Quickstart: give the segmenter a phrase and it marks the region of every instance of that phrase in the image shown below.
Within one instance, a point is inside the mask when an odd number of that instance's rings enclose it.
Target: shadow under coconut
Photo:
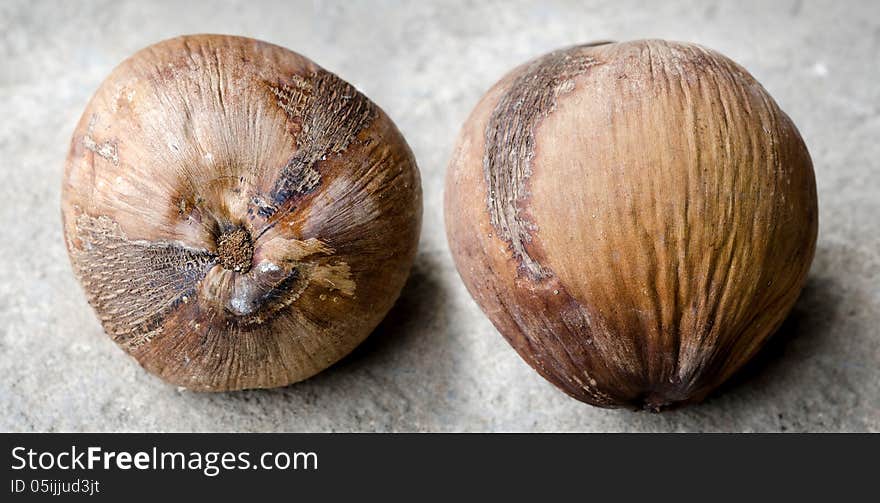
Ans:
[[[355,392],[352,387],[370,386],[369,393],[376,393],[377,385],[395,387],[400,394],[401,383],[396,382],[396,371],[403,367],[415,367],[425,360],[410,361],[419,350],[412,347],[421,343],[420,338],[432,338],[428,345],[436,347],[437,341],[433,334],[440,333],[433,328],[442,321],[444,314],[438,307],[445,303],[445,294],[441,277],[442,271],[430,253],[420,251],[415,260],[409,276],[396,302],[373,332],[349,354],[323,371],[303,381],[279,388],[246,390],[213,394],[229,401],[271,400],[276,395],[314,403],[329,399],[336,393],[339,400],[348,400]],[[362,395],[367,395],[369,390],[363,390]]]
[[[871,290],[870,265],[861,251],[849,245],[820,243],[807,282],[794,307],[780,328],[751,360],[701,404],[692,404],[663,415],[657,425],[688,429],[718,429],[726,431],[756,430],[763,431],[845,431],[859,428],[871,406],[864,401],[876,387],[876,362],[871,361],[870,331],[875,330],[870,321]]]
[[[372,359],[379,359],[389,352],[394,352],[396,348],[404,346],[418,337],[429,335],[426,325],[435,325],[442,313],[438,306],[443,306],[446,295],[441,277],[441,270],[435,262],[435,258],[426,252],[419,252],[406,282],[396,303],[372,333],[348,355],[334,365],[312,379],[316,378],[327,372],[346,371],[352,370],[366,364],[371,364]]]
[[[807,282],[786,320],[760,351],[741,369],[702,403],[691,404],[657,414],[635,413],[623,408],[601,413],[613,418],[612,430],[665,432],[674,431],[859,431],[876,429],[878,380],[876,328],[880,314],[876,282],[879,263],[871,252],[852,243],[820,241]],[[591,416],[583,420],[582,429],[590,429]]]
[[[836,316],[842,300],[837,294],[839,290],[832,279],[810,275],[794,307],[776,333],[772,335],[759,352],[727,381],[711,394],[705,403],[710,404],[719,397],[766,384],[774,375],[797,363],[790,353],[794,344],[804,347],[811,347],[820,352],[822,346],[833,344],[828,327]]]
[[[823,274],[824,267],[817,267],[818,255],[813,269],[794,307],[776,333],[772,335],[759,352],[726,382],[710,394],[703,402],[674,407],[657,414],[635,413],[620,408],[614,412],[624,430],[647,431],[762,431],[811,430],[799,418],[810,416],[814,411],[802,410],[803,389],[816,383],[809,382],[815,370],[808,363],[816,355],[830,352],[838,342],[831,328],[839,316],[843,301],[840,287],[835,280]],[[796,422],[789,425],[789,419]]]

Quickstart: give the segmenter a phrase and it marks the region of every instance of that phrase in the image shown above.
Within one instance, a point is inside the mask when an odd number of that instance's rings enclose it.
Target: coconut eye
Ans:
[[[802,290],[814,252],[817,232],[817,197],[810,155],[793,123],[747,71],[723,55],[695,45],[654,40],[579,46],[552,52],[515,69],[482,98],[463,128],[447,174],[445,205],[447,235],[459,272],[476,301],[518,353],[543,376],[574,398],[599,406],[659,409],[702,399],[744,364],[779,326]]]
[[[416,249],[421,218],[421,189],[415,160],[403,137],[382,110],[345,81],[302,56],[278,46],[246,38],[210,35],[177,37],[143,49],[116,68],[95,93],[74,132],[64,175],[62,202],[65,237],[73,267],[106,332],[145,368],[171,383],[193,389],[214,391],[281,386],[304,379],[335,363],[365,339],[394,303],[408,274]]]

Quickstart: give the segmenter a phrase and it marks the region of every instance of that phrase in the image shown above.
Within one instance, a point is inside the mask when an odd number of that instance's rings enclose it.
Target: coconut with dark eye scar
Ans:
[[[398,297],[415,256],[421,220],[421,191],[418,169],[408,145],[387,115],[351,85],[302,56],[275,45],[242,37],[199,35],[171,39],[141,50],[114,70],[91,99],[73,135],[63,180],[62,209],[65,240],[74,269],[107,334],[145,368],[173,384],[197,390],[217,391],[282,386],[313,376],[350,352],[374,329]]]
[[[464,125],[448,171],[445,200],[447,234],[457,267],[472,296],[518,353],[545,378],[575,398],[599,406],[659,410],[702,400],[749,360],[786,317],[805,282],[815,248],[818,216],[815,181],[809,153],[792,121],[744,68],[718,53],[693,44],[644,40],[584,45],[555,51],[516,68],[486,93]]]

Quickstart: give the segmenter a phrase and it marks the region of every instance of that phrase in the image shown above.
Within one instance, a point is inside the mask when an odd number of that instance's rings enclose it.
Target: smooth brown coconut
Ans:
[[[544,377],[573,397],[596,406],[658,409],[702,399],[751,358],[785,318],[803,286],[814,252],[817,230],[817,196],[810,157],[796,127],[749,72],[721,54],[693,44],[648,40],[584,45],[552,52],[515,69],[487,92],[464,125],[448,171],[445,201],[446,230],[459,272],[472,296],[521,357]]]
[[[405,140],[383,111],[349,84],[300,55],[269,43],[240,37],[201,35],[174,38],[143,49],[117,67],[94,94],[73,135],[63,182],[62,203],[64,235],[74,269],[106,332],[144,367],[169,382],[192,389],[215,391],[282,386],[312,376],[350,352],[372,331],[398,297],[415,255],[421,219],[421,191],[417,166]]]

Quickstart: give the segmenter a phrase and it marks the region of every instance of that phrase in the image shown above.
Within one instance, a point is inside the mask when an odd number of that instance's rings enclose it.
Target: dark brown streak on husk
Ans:
[[[581,51],[575,51],[570,48],[556,51],[531,63],[527,69],[519,75],[495,107],[485,129],[485,150],[483,166],[488,188],[488,206],[491,223],[501,238],[508,242],[511,250],[525,272],[534,280],[548,277],[548,271],[530,256],[526,248],[532,226],[518,211],[518,206],[527,195],[526,182],[531,173],[531,164],[535,147],[535,129],[540,120],[554,111],[557,97],[573,87],[571,80],[599,62]],[[606,43],[600,42],[580,47],[589,47]]]
[[[300,130],[297,136],[297,150],[280,174],[271,194],[271,205],[259,207],[258,212],[265,217],[271,217],[279,208],[298,196],[308,194],[320,184],[321,175],[317,165],[328,156],[343,152],[357,135],[376,118],[375,106],[353,87],[330,72],[318,70],[307,78],[294,76],[286,83],[269,86],[276,98],[276,102]]]
[[[507,325],[517,326],[517,331],[500,329],[514,347],[521,349],[520,353],[533,368],[573,397],[606,407],[625,401],[628,395],[638,392],[632,384],[640,379],[631,371],[605,363],[610,360],[602,347],[595,346],[591,338],[578,335],[599,328],[579,302],[570,295],[548,267],[540,262],[539,251],[529,235],[535,228],[520,209],[528,195],[526,186],[532,169],[531,162],[535,153],[535,132],[542,119],[554,111],[558,96],[574,89],[572,80],[601,62],[581,50],[610,42],[598,42],[556,51],[531,63],[516,78],[495,106],[486,126],[483,169],[488,189],[488,205],[490,222],[500,238],[507,242],[525,282],[538,281],[541,294],[536,294],[532,288],[516,288],[508,292],[495,292],[494,296],[503,306]],[[517,306],[541,306],[537,312],[554,313],[538,320],[541,329],[537,332],[522,323],[530,316]],[[616,384],[606,388],[616,392],[611,394],[599,389],[599,382]],[[518,333],[532,336],[512,339],[509,335]],[[517,300],[511,302],[503,301],[510,294]]]
[[[196,286],[215,263],[215,257],[207,251],[192,250],[172,243],[129,240],[116,223],[107,217],[94,218],[82,213],[76,220],[76,237],[82,244],[70,248],[74,256],[73,264],[88,296],[89,301],[99,315],[105,329],[119,345],[135,348],[149,341],[160,332],[166,316],[178,306],[194,298]],[[143,280],[132,284],[131,277]]]

